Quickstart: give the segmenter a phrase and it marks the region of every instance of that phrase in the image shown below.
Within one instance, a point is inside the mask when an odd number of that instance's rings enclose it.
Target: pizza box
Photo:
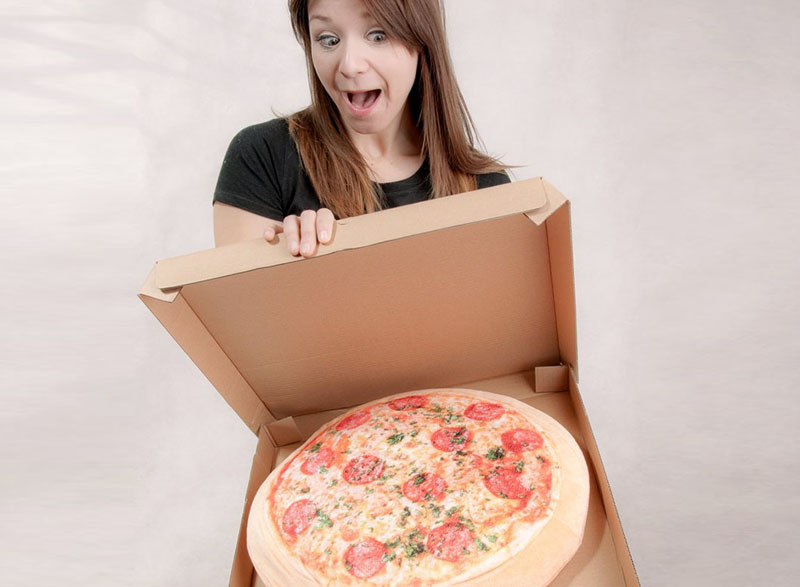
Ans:
[[[138,295],[257,437],[230,581],[231,587],[263,585],[248,555],[244,539],[251,500],[269,472],[320,426],[353,406],[392,394],[419,389],[464,387],[509,395],[551,415],[572,433],[587,458],[590,472],[589,510],[582,542],[577,553],[551,584],[555,586],[639,586],[637,577],[578,386],[575,301],[569,201],[547,181],[537,178],[337,221],[333,243],[321,246],[315,258],[293,258],[282,243],[268,243],[259,239],[160,261],[152,270]],[[490,573],[492,584],[524,584],[528,571],[521,556]]]

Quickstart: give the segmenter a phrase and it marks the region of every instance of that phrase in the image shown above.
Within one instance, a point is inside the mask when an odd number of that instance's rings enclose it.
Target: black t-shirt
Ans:
[[[225,203],[262,216],[281,221],[290,214],[299,214],[304,210],[318,210],[321,204],[308,176],[302,167],[297,149],[290,135],[287,120],[281,118],[244,128],[232,140],[223,162],[214,195],[214,201]],[[386,198],[387,207],[394,207],[430,199],[431,187],[427,159],[416,173],[410,177],[399,181],[379,184]],[[508,176],[501,171],[477,176],[477,185],[479,189],[510,182]]]

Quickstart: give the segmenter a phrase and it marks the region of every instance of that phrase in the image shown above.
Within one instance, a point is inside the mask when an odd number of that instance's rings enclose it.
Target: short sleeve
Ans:
[[[476,189],[482,189],[512,182],[505,171],[500,172],[495,172],[476,176]]]
[[[284,218],[282,187],[286,144],[288,137],[288,127],[284,120],[279,119],[245,128],[234,137],[228,149],[222,164],[214,194],[214,201],[224,203],[263,216],[280,221]]]

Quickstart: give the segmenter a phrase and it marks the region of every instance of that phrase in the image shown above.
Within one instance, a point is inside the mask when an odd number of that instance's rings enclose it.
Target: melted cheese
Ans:
[[[500,454],[502,432],[516,428],[535,429],[525,416],[505,406],[505,413],[495,420],[479,421],[463,417],[464,409],[479,399],[450,392],[427,394],[428,405],[406,411],[394,411],[386,402],[372,406],[369,421],[353,429],[336,431],[335,422],[310,439],[296,455],[282,465],[271,503],[271,514],[280,529],[284,511],[298,499],[311,499],[318,511],[310,526],[295,539],[283,535],[286,545],[323,583],[350,584],[365,582],[398,585],[446,581],[457,576],[497,553],[507,553],[497,557],[499,565],[512,553],[521,549],[549,519],[558,495],[558,470],[550,444],[545,435],[543,447],[528,452]],[[474,543],[458,562],[446,562],[425,551],[428,532],[448,520],[457,520],[472,531]],[[343,559],[349,546],[372,537],[387,546],[384,569],[370,579],[358,580],[349,573]],[[515,467],[524,486],[530,491],[529,499],[509,499],[496,496],[484,485],[484,475],[496,465]],[[403,494],[403,484],[425,473],[439,475],[448,485],[443,499],[414,502]],[[362,455],[375,455],[383,460],[383,473],[375,480],[362,485],[348,483],[342,473],[349,460]],[[474,435],[459,451],[443,452],[431,445],[431,436],[440,427],[466,426]],[[336,453],[332,463],[311,476],[300,471],[303,464],[320,447],[329,447]]]

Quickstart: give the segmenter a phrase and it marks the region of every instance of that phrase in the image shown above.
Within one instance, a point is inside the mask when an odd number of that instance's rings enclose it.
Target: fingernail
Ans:
[[[309,254],[310,254],[312,249],[310,245],[304,245],[302,248],[302,252],[304,255]]]
[[[320,241],[327,242],[328,238],[328,234],[327,231],[321,231],[319,237],[320,235]]]

